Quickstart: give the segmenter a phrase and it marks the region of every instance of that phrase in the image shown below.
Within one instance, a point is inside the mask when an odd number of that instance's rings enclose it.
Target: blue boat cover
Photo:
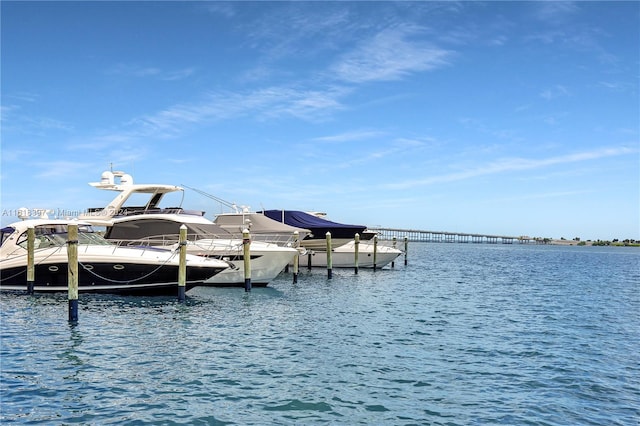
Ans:
[[[284,213],[284,223],[291,226],[308,229],[313,233],[315,238],[324,238],[327,231],[331,233],[332,237],[337,238],[353,238],[356,233],[362,234],[367,227],[363,225],[356,225],[344,224],[330,221],[302,211],[288,210],[266,210],[261,213],[272,219],[279,222],[283,222],[283,211]]]

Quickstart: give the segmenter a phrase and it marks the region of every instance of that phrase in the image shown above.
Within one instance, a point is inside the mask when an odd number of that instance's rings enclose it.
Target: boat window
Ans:
[[[165,192],[159,191],[161,192],[144,192],[140,193],[136,192],[131,193],[122,206],[122,211],[129,210],[146,210],[162,208],[173,205],[181,205],[183,196],[184,196],[183,191]]]
[[[13,234],[14,231],[15,233],[15,228],[11,227],[5,227],[0,230],[0,246],[4,244],[9,238],[9,236]]]
[[[163,219],[146,219],[142,218],[137,220],[125,221],[118,223],[112,225],[105,235],[107,239],[118,240],[130,240],[157,239],[161,237],[177,241],[182,223],[171,220]],[[216,237],[229,238],[231,233],[214,224],[203,224],[185,223],[187,229],[188,239],[192,240],[205,237]]]
[[[68,228],[66,224],[57,225],[44,225],[35,227],[34,231],[35,237],[34,244],[36,249],[43,248],[65,246],[68,240]],[[78,243],[86,245],[88,244],[97,245],[108,245],[112,243],[107,241],[99,234],[93,231],[92,227],[88,225],[78,225]],[[24,231],[18,238],[16,244],[27,249],[27,244],[28,232]]]
[[[78,236],[78,240],[79,244],[84,245],[112,245],[112,243],[105,239],[103,236],[96,232],[80,232],[79,230]]]
[[[59,234],[45,234],[36,232],[34,242],[34,248],[37,249],[62,246],[66,244],[66,232],[63,237]],[[28,232],[23,232],[18,238],[16,244],[25,249],[29,248],[28,247]]]
[[[179,233],[180,223],[165,220],[145,219],[129,221],[114,224],[106,233],[106,239],[125,240],[139,240],[151,237],[176,235],[176,240]]]

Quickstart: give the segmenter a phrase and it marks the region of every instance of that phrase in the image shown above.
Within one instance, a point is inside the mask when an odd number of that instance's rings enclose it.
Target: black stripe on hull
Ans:
[[[116,265],[110,264],[89,264],[79,265],[78,287],[80,292],[132,294],[157,294],[177,292],[178,272],[178,266],[170,265],[147,265],[135,263],[121,263]],[[36,265],[35,273],[34,292],[59,292],[68,290],[68,278],[67,263],[57,263]],[[0,278],[0,290],[26,290],[27,286],[25,266],[3,269]],[[186,268],[186,286],[187,290],[194,287],[222,270],[222,268],[203,268],[195,266]]]

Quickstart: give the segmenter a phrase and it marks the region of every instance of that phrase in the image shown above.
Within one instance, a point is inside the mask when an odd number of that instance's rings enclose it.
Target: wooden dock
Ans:
[[[454,232],[407,229],[391,228],[371,227],[367,229],[378,233],[380,239],[387,240],[394,240],[392,239],[402,240],[406,237],[408,241],[417,242],[434,242],[457,243],[467,243],[510,244],[517,243],[521,244],[540,243],[544,241],[526,236],[513,237],[515,236],[492,235]]]

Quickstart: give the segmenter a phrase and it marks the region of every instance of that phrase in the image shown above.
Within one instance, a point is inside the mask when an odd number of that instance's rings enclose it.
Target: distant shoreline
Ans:
[[[627,247],[640,247],[640,243],[626,243],[618,241],[614,242],[608,241],[579,241],[571,240],[553,239],[546,244],[552,245],[573,246],[604,246]]]

